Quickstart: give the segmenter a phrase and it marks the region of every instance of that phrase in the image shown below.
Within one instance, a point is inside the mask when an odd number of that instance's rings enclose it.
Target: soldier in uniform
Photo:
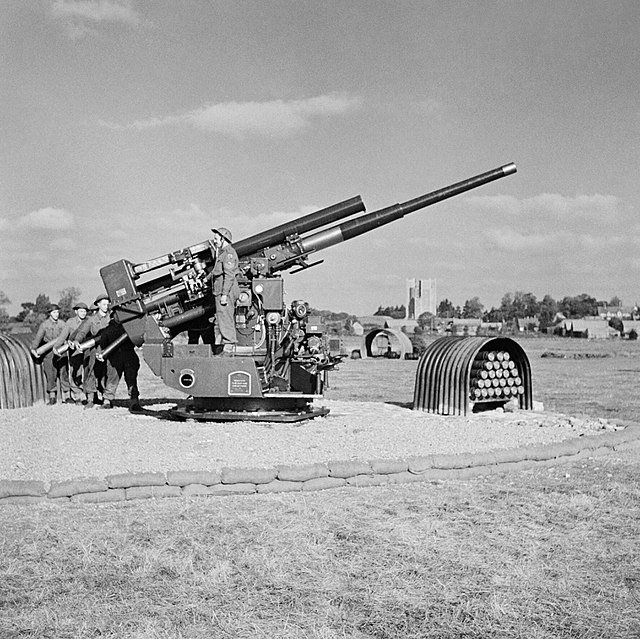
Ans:
[[[231,243],[233,234],[227,229],[222,227],[212,229],[214,236],[212,241],[214,248],[214,266],[209,276],[212,280],[212,286],[215,303],[215,315],[216,319],[215,328],[217,350],[221,356],[231,356],[234,350],[237,339],[235,327],[235,305],[239,292],[236,278],[238,273],[238,256]]]
[[[140,367],[139,358],[131,341],[128,337],[104,358],[107,367],[107,375],[104,396],[103,408],[112,408],[119,383],[123,375],[126,383],[129,397],[129,412],[141,412],[142,408],[139,402],[139,391],[137,381],[138,372]],[[124,334],[124,329],[113,313],[111,319],[105,329],[100,333],[99,344],[101,349],[106,348]]]
[[[60,388],[63,401],[69,392],[69,383],[67,371],[67,357],[55,354],[53,347],[43,355],[41,360],[46,380],[46,389],[49,397],[48,405],[56,405],[58,380],[60,380]],[[48,317],[40,325],[32,342],[32,350],[37,349],[40,345],[54,342],[64,330],[64,323],[59,320],[60,309],[57,304],[50,304],[48,311]]]
[[[86,398],[83,389],[84,354],[70,348],[66,351],[68,366],[68,375],[70,390],[70,397],[64,403],[82,404]],[[74,316],[68,319],[65,324],[62,332],[55,342],[54,349],[54,354],[66,344],[71,344],[76,338],[77,333],[80,327],[87,318],[88,311],[88,307],[84,302],[79,302],[73,306]]]
[[[94,302],[94,306],[97,306],[97,311],[80,326],[73,342],[75,350],[79,351],[79,344],[91,338],[96,339],[96,345],[84,352],[84,360],[85,364],[83,386],[87,400],[84,407],[89,409],[94,407],[94,403],[98,398],[98,394],[103,394],[106,386],[108,363],[96,359],[96,354],[100,351],[99,334],[108,326],[110,319],[109,312],[109,300],[107,295],[101,293]],[[103,407],[109,408],[111,403],[103,402]]]

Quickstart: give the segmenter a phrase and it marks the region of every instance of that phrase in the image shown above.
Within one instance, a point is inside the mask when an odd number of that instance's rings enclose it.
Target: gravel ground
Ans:
[[[96,408],[90,412],[71,405],[43,406],[0,411],[0,479],[27,479],[48,481],[140,471],[213,470],[225,467],[271,467],[275,465],[320,462],[339,460],[405,459],[412,456],[439,453],[472,453],[556,442],[605,429],[604,420],[584,420],[557,414],[528,411],[478,413],[467,417],[447,417],[413,411],[396,403],[324,400],[318,403],[332,410],[327,417],[295,424],[248,422],[222,423],[177,422],[163,419],[161,413],[175,404],[166,399],[146,402],[144,414],[134,415],[121,407],[108,411]]]

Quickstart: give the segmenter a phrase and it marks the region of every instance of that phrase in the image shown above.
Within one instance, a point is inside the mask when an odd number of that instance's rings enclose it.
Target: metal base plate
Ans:
[[[211,422],[252,421],[290,423],[303,421],[326,415],[331,411],[323,407],[301,411],[273,410],[253,411],[216,410],[197,408],[193,406],[177,406],[168,411],[170,417],[179,421],[192,420]]]

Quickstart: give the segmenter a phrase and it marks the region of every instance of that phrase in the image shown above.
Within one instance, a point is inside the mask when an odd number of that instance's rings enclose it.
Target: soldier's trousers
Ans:
[[[69,391],[69,383],[67,367],[67,357],[58,357],[50,350],[42,359],[42,364],[46,380],[46,387],[47,393],[52,394],[57,391],[58,380],[60,380],[60,388],[63,398]]]
[[[103,393],[106,385],[107,377],[107,362],[102,362],[96,359],[96,352],[94,348],[90,353],[88,359],[85,358],[85,365],[83,387],[88,400],[92,400],[94,393],[98,392]]]
[[[117,353],[111,358],[107,359],[108,368],[106,384],[104,394],[104,398],[113,401],[120,381],[123,375],[126,383],[129,398],[133,400],[139,399],[139,391],[137,383],[137,378],[140,365],[137,354],[135,352],[124,357]]]
[[[215,295],[215,305],[216,309],[215,313],[216,321],[215,326],[216,344],[236,344],[237,340],[235,324],[235,298],[231,293],[228,297],[228,302],[225,306],[219,303],[219,295]]]
[[[68,369],[70,393],[71,399],[77,402],[81,401],[86,397],[83,388],[84,358],[83,353],[77,353],[69,356],[69,365]]]

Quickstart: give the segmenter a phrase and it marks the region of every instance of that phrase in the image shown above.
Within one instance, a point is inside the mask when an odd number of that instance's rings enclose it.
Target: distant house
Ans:
[[[583,318],[581,319],[565,319],[554,327],[554,333],[561,336],[594,339],[605,339],[619,336],[619,332],[608,325],[608,321],[597,318]]]
[[[482,319],[471,319],[453,318],[449,326],[452,335],[456,335],[473,336],[477,335],[482,324]]]
[[[352,323],[351,327],[352,329],[353,335],[360,336],[364,335],[364,328],[362,324],[358,321],[357,320]]]
[[[620,306],[598,305],[597,310],[598,316],[602,319],[610,320],[616,318],[624,320],[627,319],[640,319],[638,316],[638,310],[637,306]]]
[[[362,325],[365,331],[372,328],[388,328],[387,323],[391,318],[387,316],[377,315],[373,315],[369,316],[361,316],[357,318],[359,323]]]
[[[363,332],[367,332],[374,329],[388,329],[403,330],[408,333],[413,333],[418,325],[417,321],[413,319],[397,319],[385,316],[372,315],[374,316],[364,316],[358,317],[358,321],[363,328]]]
[[[491,336],[501,334],[504,330],[504,324],[501,322],[482,322],[481,326],[477,330],[477,335],[482,336]]]
[[[631,331],[635,331],[635,335],[640,335],[640,320],[623,320],[624,332],[624,336],[628,337]]]
[[[29,334],[34,332],[34,328],[28,324],[24,324],[23,322],[17,322],[8,322],[3,326],[2,330],[7,333],[16,335],[17,334]]]
[[[530,316],[522,318],[514,318],[514,332],[535,332],[539,331],[540,327],[540,323],[538,318],[534,316]]]

